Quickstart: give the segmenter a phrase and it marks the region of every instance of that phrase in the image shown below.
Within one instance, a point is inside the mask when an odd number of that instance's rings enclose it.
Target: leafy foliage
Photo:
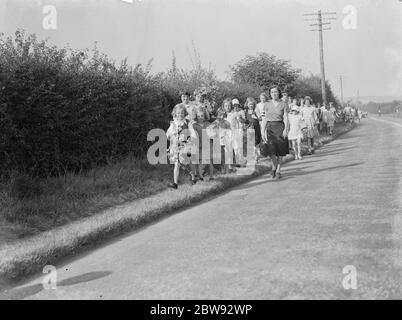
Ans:
[[[303,97],[307,95],[311,97],[314,102],[322,103],[321,82],[321,77],[314,75],[308,76],[300,76],[292,83],[288,87],[288,93],[292,96]],[[339,103],[333,93],[330,85],[326,81],[326,93],[328,102],[333,102],[338,105]]]
[[[282,88],[296,80],[300,72],[300,70],[292,68],[289,61],[276,58],[274,55],[270,55],[266,53],[258,53],[257,56],[248,56],[243,59],[233,66],[231,67],[233,76],[232,75],[233,81],[237,84],[244,84],[244,83],[263,88],[264,90],[268,90],[271,86],[276,85]]]
[[[88,168],[97,164],[106,163],[109,159],[129,154],[143,154],[146,149],[146,135],[150,129],[160,125],[158,121],[164,112],[160,97],[158,77],[150,75],[149,70],[139,65],[134,68],[128,67],[125,60],[118,66],[95,48],[91,52],[74,50],[67,48],[59,49],[50,45],[45,41],[38,41],[34,35],[26,36],[22,31],[17,31],[14,38],[0,39],[0,171],[5,172],[13,169],[33,175],[45,175]]]

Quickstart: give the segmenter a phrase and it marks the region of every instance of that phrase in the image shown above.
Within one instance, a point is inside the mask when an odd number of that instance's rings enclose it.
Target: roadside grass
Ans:
[[[123,161],[94,169],[84,174],[68,173],[61,177],[44,179],[40,181],[33,181],[26,177],[18,177],[0,187],[0,246],[16,239],[34,235],[40,232],[69,223],[75,220],[95,214],[107,208],[118,205],[154,194],[166,189],[166,185],[171,179],[171,166],[158,165],[154,166],[149,164],[145,159],[129,158]],[[34,196],[29,195],[32,188],[40,189],[40,194],[34,192]]]
[[[178,190],[167,190],[166,184],[171,181],[172,167],[167,165],[151,166],[144,160],[129,158],[122,162],[93,170],[84,175],[67,174],[63,177],[45,180],[40,182],[41,195],[30,198],[16,199],[10,195],[11,186],[3,186],[0,196],[1,224],[9,235],[3,236],[4,241],[0,246],[0,285],[1,278],[9,280],[32,274],[48,264],[54,264],[64,257],[71,255],[98,244],[106,239],[135,229],[166,216],[176,210],[188,206],[269,171],[271,165],[267,160],[259,162],[253,175],[221,175],[214,181],[197,183],[194,187],[185,182]],[[350,130],[350,127],[341,124],[336,126],[334,138]],[[317,139],[315,146],[319,147],[333,140],[333,137],[324,136]],[[289,154],[284,161],[293,160],[293,156]]]

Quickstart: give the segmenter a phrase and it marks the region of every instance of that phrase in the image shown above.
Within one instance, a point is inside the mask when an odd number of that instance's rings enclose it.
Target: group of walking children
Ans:
[[[180,170],[190,175],[192,185],[204,180],[207,167],[209,172],[209,181],[214,179],[214,165],[220,165],[223,174],[235,172],[237,168],[256,163],[259,158],[270,157],[272,161],[272,179],[278,179],[282,177],[281,171],[282,157],[289,154],[289,144],[294,151],[295,159],[302,160],[301,149],[301,141],[306,139],[310,154],[314,152],[314,138],[317,134],[318,117],[315,109],[311,104],[311,98],[307,96],[301,102],[299,107],[295,98],[290,105],[281,95],[281,91],[277,86],[270,89],[270,100],[267,94],[262,93],[259,98],[259,103],[252,97],[247,98],[243,107],[238,99],[225,99],[221,107],[215,110],[209,102],[205,100],[201,92],[195,91],[195,101],[190,101],[190,94],[186,92],[181,95],[181,103],[175,106],[172,112],[173,119],[167,131],[167,137],[170,143],[168,151],[170,163],[174,165],[173,182],[168,186],[177,190],[179,182]]]

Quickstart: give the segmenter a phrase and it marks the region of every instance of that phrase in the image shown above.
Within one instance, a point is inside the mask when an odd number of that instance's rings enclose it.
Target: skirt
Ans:
[[[267,122],[267,137],[268,141],[267,148],[267,152],[269,156],[286,156],[289,152],[289,144],[288,139],[283,137],[283,133],[285,126],[283,122]]]

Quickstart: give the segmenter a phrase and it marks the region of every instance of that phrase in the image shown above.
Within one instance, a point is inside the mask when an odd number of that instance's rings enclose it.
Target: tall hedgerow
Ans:
[[[147,148],[146,135],[150,129],[161,126],[161,121],[169,111],[164,109],[159,77],[151,75],[149,68],[138,65],[131,69],[124,60],[118,65],[97,50],[73,50],[67,47],[60,49],[21,31],[17,31],[14,37],[0,38],[0,169],[3,174],[14,170],[35,175],[48,175],[66,171],[84,169],[106,162],[112,158],[133,154],[143,154]]]

